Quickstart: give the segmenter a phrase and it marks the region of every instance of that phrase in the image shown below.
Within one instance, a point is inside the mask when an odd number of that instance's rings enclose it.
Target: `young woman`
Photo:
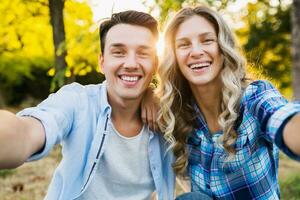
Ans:
[[[161,109],[159,115],[161,130],[172,145],[176,160],[173,166],[177,175],[190,175],[192,191],[197,194],[190,194],[184,199],[193,199],[192,195],[203,193],[213,199],[270,199],[275,200],[280,198],[279,186],[277,177],[278,171],[278,148],[292,158],[300,160],[300,103],[289,103],[269,82],[260,80],[252,82],[246,78],[245,70],[246,62],[239,52],[232,32],[219,14],[209,8],[200,6],[195,8],[185,8],[178,12],[166,28],[165,37],[166,42],[164,56],[159,70],[160,84],[158,91]],[[193,197],[199,199],[203,197]]]

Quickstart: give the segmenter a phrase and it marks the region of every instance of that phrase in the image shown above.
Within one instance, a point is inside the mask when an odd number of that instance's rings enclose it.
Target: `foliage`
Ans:
[[[263,74],[269,77],[277,82],[279,87],[286,95],[291,96],[291,55],[290,51],[291,39],[290,12],[290,5],[280,3],[277,5],[272,5],[269,1],[263,0],[265,1],[260,1],[254,4],[248,3],[248,10],[247,15],[243,18],[246,24],[248,39],[244,46],[247,58],[251,65],[262,70]]]
[[[31,67],[33,63],[45,67],[45,63],[49,63],[51,59],[52,46],[48,44],[51,43],[51,35],[45,34],[51,31],[50,27],[48,24],[49,19],[48,16],[48,12],[46,8],[35,2],[28,3],[28,1],[14,0],[5,0],[0,5],[0,13],[1,17],[0,26],[1,26],[0,33],[0,73],[2,78],[9,83],[13,83],[18,82],[19,77],[22,76],[31,77]],[[16,9],[19,12],[11,12]]]
[[[93,24],[92,19],[92,13],[89,7],[85,2],[81,3],[77,1],[70,1],[66,1],[64,17],[65,17],[65,23],[67,43],[68,53],[66,60],[67,60],[68,68],[66,74],[68,76],[76,75],[83,76],[90,72],[94,70],[98,70],[99,72],[97,65],[98,55],[100,51],[97,29],[98,27]]]
[[[46,72],[52,61],[51,55],[52,51],[52,44],[51,33],[51,28],[49,24],[48,10],[46,6],[41,6],[42,4],[46,4],[46,2],[41,0],[40,1],[10,0],[11,1],[5,0],[0,3],[0,14],[1,18],[0,25],[1,26],[0,33],[0,89],[10,104],[13,101],[18,102],[19,97],[14,89],[15,88],[24,85],[24,80],[34,80],[39,77],[33,76],[33,69],[40,69]]]
[[[50,24],[48,1],[44,0],[35,1],[31,0],[2,0],[0,6],[0,27],[0,88],[1,92],[5,97],[7,103],[20,103],[22,96],[17,95],[16,91],[23,91],[22,95],[27,92],[32,96],[30,92],[39,91],[46,91],[41,93],[40,98],[44,98],[44,93],[49,91],[49,82],[55,74],[54,66],[54,48],[52,34],[52,28]],[[99,51],[99,45],[97,33],[97,27],[93,25],[92,16],[90,9],[85,1],[67,0],[65,6],[64,14],[66,30],[66,48],[68,48],[67,63],[69,67],[62,76],[72,77],[72,80],[76,80],[76,76],[82,76],[96,73],[97,69],[97,55]],[[33,83],[34,89],[26,83]],[[34,83],[43,81],[43,85]],[[42,70],[44,74],[41,75]]]
[[[201,4],[208,5],[209,5],[219,10],[222,9],[224,9],[230,0],[216,0],[218,1],[212,0],[155,0],[156,4],[159,9],[160,13],[160,19],[159,17],[160,25],[163,27],[168,19],[170,17],[177,11],[183,7],[188,6],[193,6]]]
[[[66,48],[68,53],[66,57],[67,68],[56,72],[54,67],[49,70],[49,75],[54,76],[52,83],[58,83],[59,86],[63,85],[65,75],[68,78],[69,82],[75,81],[77,76],[84,76],[93,71],[97,71],[97,55],[99,51],[98,45],[99,45],[97,32],[96,31],[97,27],[93,25],[92,18],[92,14],[90,9],[85,1],[75,1],[70,0],[65,2],[64,16],[66,35],[66,43],[63,44],[61,50]],[[55,87],[51,87],[52,89]]]

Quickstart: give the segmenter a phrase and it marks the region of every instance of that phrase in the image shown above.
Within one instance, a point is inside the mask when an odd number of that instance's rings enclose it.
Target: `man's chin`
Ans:
[[[125,89],[119,93],[119,97],[120,97],[125,100],[137,100],[141,98],[142,94],[142,92],[137,92],[137,89],[131,90],[129,90],[129,91]]]
[[[140,100],[142,95],[135,94],[131,95],[126,94],[128,95],[124,95],[123,94],[122,99],[127,100],[132,100],[132,101],[136,100]]]

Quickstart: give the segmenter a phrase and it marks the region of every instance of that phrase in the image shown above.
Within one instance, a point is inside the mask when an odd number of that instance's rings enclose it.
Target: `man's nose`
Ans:
[[[138,68],[138,64],[137,59],[135,54],[129,54],[125,61],[124,62],[124,68],[129,69],[134,69]]]

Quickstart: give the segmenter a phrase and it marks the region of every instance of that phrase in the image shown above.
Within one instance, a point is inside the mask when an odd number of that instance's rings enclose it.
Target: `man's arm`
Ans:
[[[291,118],[284,128],[283,131],[283,140],[287,147],[294,153],[299,156],[300,156],[300,113],[297,114]]]
[[[34,118],[30,117],[18,117],[14,114],[4,110],[0,110],[0,169],[9,168],[15,168],[21,165],[33,154],[39,151],[43,146],[45,142],[45,132],[42,123],[38,120]]]

